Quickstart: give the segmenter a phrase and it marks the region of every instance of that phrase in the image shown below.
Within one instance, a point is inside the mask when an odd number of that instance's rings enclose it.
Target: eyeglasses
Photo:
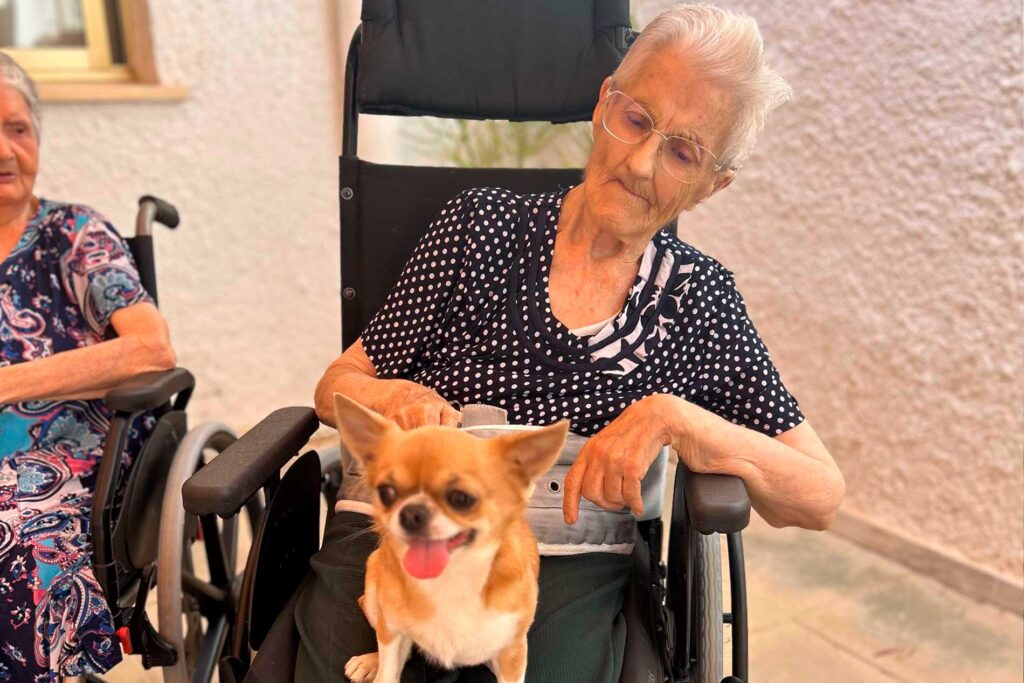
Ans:
[[[664,139],[659,151],[661,165],[670,176],[685,184],[695,184],[706,174],[705,160],[709,157],[716,162],[711,168],[717,173],[727,165],[718,163],[717,156],[709,150],[691,140],[677,136],[668,136],[654,128],[654,121],[644,108],[627,95],[618,90],[608,90],[603,116],[603,127],[614,139],[627,144],[637,144],[647,139],[652,133],[656,133]]]

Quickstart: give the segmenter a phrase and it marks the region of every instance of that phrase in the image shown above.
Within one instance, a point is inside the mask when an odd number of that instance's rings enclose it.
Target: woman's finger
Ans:
[[[615,510],[625,506],[625,501],[623,497],[623,480],[621,475],[617,475],[612,471],[606,473],[603,482],[603,499],[610,505],[615,506]]]
[[[633,477],[626,475],[622,481],[622,494],[625,502],[635,516],[639,517],[643,512],[644,507],[643,503],[641,481],[639,478]]]
[[[577,521],[582,488],[582,483],[587,471],[586,458],[578,457],[567,473],[563,481],[563,516],[566,524],[573,524]]]
[[[411,426],[412,419],[408,416],[406,407],[404,408],[394,415],[393,419],[402,430],[408,430],[412,428]]]
[[[581,488],[583,497],[598,505],[604,507],[601,502],[604,502],[604,471],[598,466],[590,466],[588,469]]]
[[[415,426],[434,426],[440,424],[440,412],[436,403],[430,402],[418,403],[418,424]]]
[[[457,410],[445,402],[441,410],[441,424],[445,426],[458,427],[461,422],[461,412]]]

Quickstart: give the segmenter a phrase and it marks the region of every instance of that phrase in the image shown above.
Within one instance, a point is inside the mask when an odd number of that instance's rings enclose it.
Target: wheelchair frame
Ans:
[[[227,426],[209,422],[188,432],[185,410],[196,383],[190,371],[180,367],[165,371],[139,374],[108,391],[104,400],[113,413],[98,474],[91,515],[92,567],[113,616],[114,627],[126,655],[140,655],[144,668],[163,667],[164,680],[171,683],[210,679],[235,621],[238,581],[233,572],[238,539],[235,519],[218,526],[215,516],[199,518],[186,517],[181,501],[181,486],[204,462],[206,450],[221,452],[237,438]],[[135,260],[143,287],[157,301],[156,274],[151,229],[153,221],[174,229],[180,221],[175,207],[157,197],[141,197],[135,235],[125,240]],[[134,420],[146,412],[157,418],[154,429],[128,469],[123,466],[128,433]],[[203,542],[211,578],[207,582],[197,578],[191,566],[191,545],[195,539]],[[158,585],[159,631],[152,625],[144,607],[153,585]],[[192,643],[186,643],[181,621],[185,600],[191,605]],[[262,508],[255,498],[246,505],[253,526],[261,520]],[[207,618],[205,633],[199,633],[200,618]],[[87,675],[83,680],[101,682],[101,676]],[[157,571],[161,567],[175,567],[175,571]]]
[[[652,587],[658,609],[656,627],[665,640],[667,656],[664,667],[682,680],[688,680],[695,655],[699,650],[698,630],[693,627],[698,610],[694,595],[695,532],[704,534],[721,533],[726,534],[730,572],[731,612],[723,615],[724,623],[732,625],[732,675],[741,681],[748,679],[747,603],[741,530],[749,524],[750,502],[740,478],[721,475],[693,474],[680,464],[677,468],[673,493],[674,499],[672,531],[669,537],[668,567],[662,561],[663,525],[659,519],[641,523],[641,533],[651,549],[650,574],[660,578]],[[346,226],[360,226],[360,217],[356,201],[361,170],[375,165],[358,159],[359,57],[362,29],[358,26],[350,43],[346,61],[343,132],[339,190],[343,245]],[[362,289],[359,274],[362,270],[357,250],[342,248],[342,312],[344,347],[353,343],[368,319],[366,311],[359,311],[356,304]],[[495,186],[506,187],[518,183],[518,169],[472,169],[468,174],[495,177]],[[579,179],[579,170],[549,171],[551,187],[570,178]],[[443,169],[458,183],[463,170]],[[360,235],[349,235],[348,244],[360,243]],[[686,615],[680,625],[676,615]],[[535,168],[527,173],[539,174]]]
[[[296,407],[276,410],[190,479],[184,487],[183,505],[193,514],[232,517],[249,497],[262,488],[268,499],[268,513],[257,535],[246,571],[238,632],[230,656],[221,661],[221,681],[285,680],[251,675],[261,662],[258,656],[250,669],[251,651],[286,649],[297,637],[291,620],[302,567],[317,548],[306,541],[283,547],[275,510],[311,528],[319,528],[305,503],[321,486],[333,486],[339,473],[336,463],[317,469],[317,453],[309,450],[280,477],[279,473],[302,449],[319,424],[312,409]],[[649,546],[650,597],[666,681],[696,681],[701,647],[698,535],[726,533],[730,571],[731,613],[722,616],[732,627],[732,675],[723,680],[735,683],[748,680],[746,595],[741,531],[749,523],[750,503],[742,480],[732,476],[690,473],[681,463],[676,469],[672,523],[668,535],[668,563],[661,561],[665,532],[659,519],[639,524],[640,534]],[[533,185],[519,169],[421,169],[380,165],[360,160],[357,155],[359,96],[358,88],[360,27],[350,43],[345,73],[344,121],[339,187],[342,234],[342,311],[344,346],[354,341],[366,320],[380,302],[362,284],[381,286],[381,265],[360,263],[364,237],[359,231],[363,176],[388,173],[411,180],[431,171],[452,188],[465,189],[467,177],[497,181],[488,183],[517,191]],[[579,170],[530,170],[534,177],[543,177],[548,187],[579,179]],[[389,248],[410,240],[398,233],[397,222],[379,220],[375,228],[386,235]],[[276,592],[261,593],[256,577],[274,579]],[[277,676],[288,669],[288,661],[269,664]],[[280,557],[266,557],[258,550],[266,545]]]

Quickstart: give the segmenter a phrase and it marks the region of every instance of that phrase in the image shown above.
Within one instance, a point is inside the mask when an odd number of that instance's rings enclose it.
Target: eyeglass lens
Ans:
[[[629,97],[619,92],[614,92],[609,95],[604,114],[604,124],[609,133],[622,142],[633,144],[641,142],[653,132],[654,124],[647,112]],[[668,173],[680,181],[690,183],[699,180],[702,169],[702,156],[700,148],[687,139],[671,135],[662,145],[660,154],[662,165]]]

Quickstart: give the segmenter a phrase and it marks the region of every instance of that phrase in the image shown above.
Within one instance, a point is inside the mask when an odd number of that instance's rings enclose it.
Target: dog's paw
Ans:
[[[352,683],[372,683],[376,675],[378,664],[378,653],[375,652],[351,657],[345,665],[345,675],[349,678]]]

